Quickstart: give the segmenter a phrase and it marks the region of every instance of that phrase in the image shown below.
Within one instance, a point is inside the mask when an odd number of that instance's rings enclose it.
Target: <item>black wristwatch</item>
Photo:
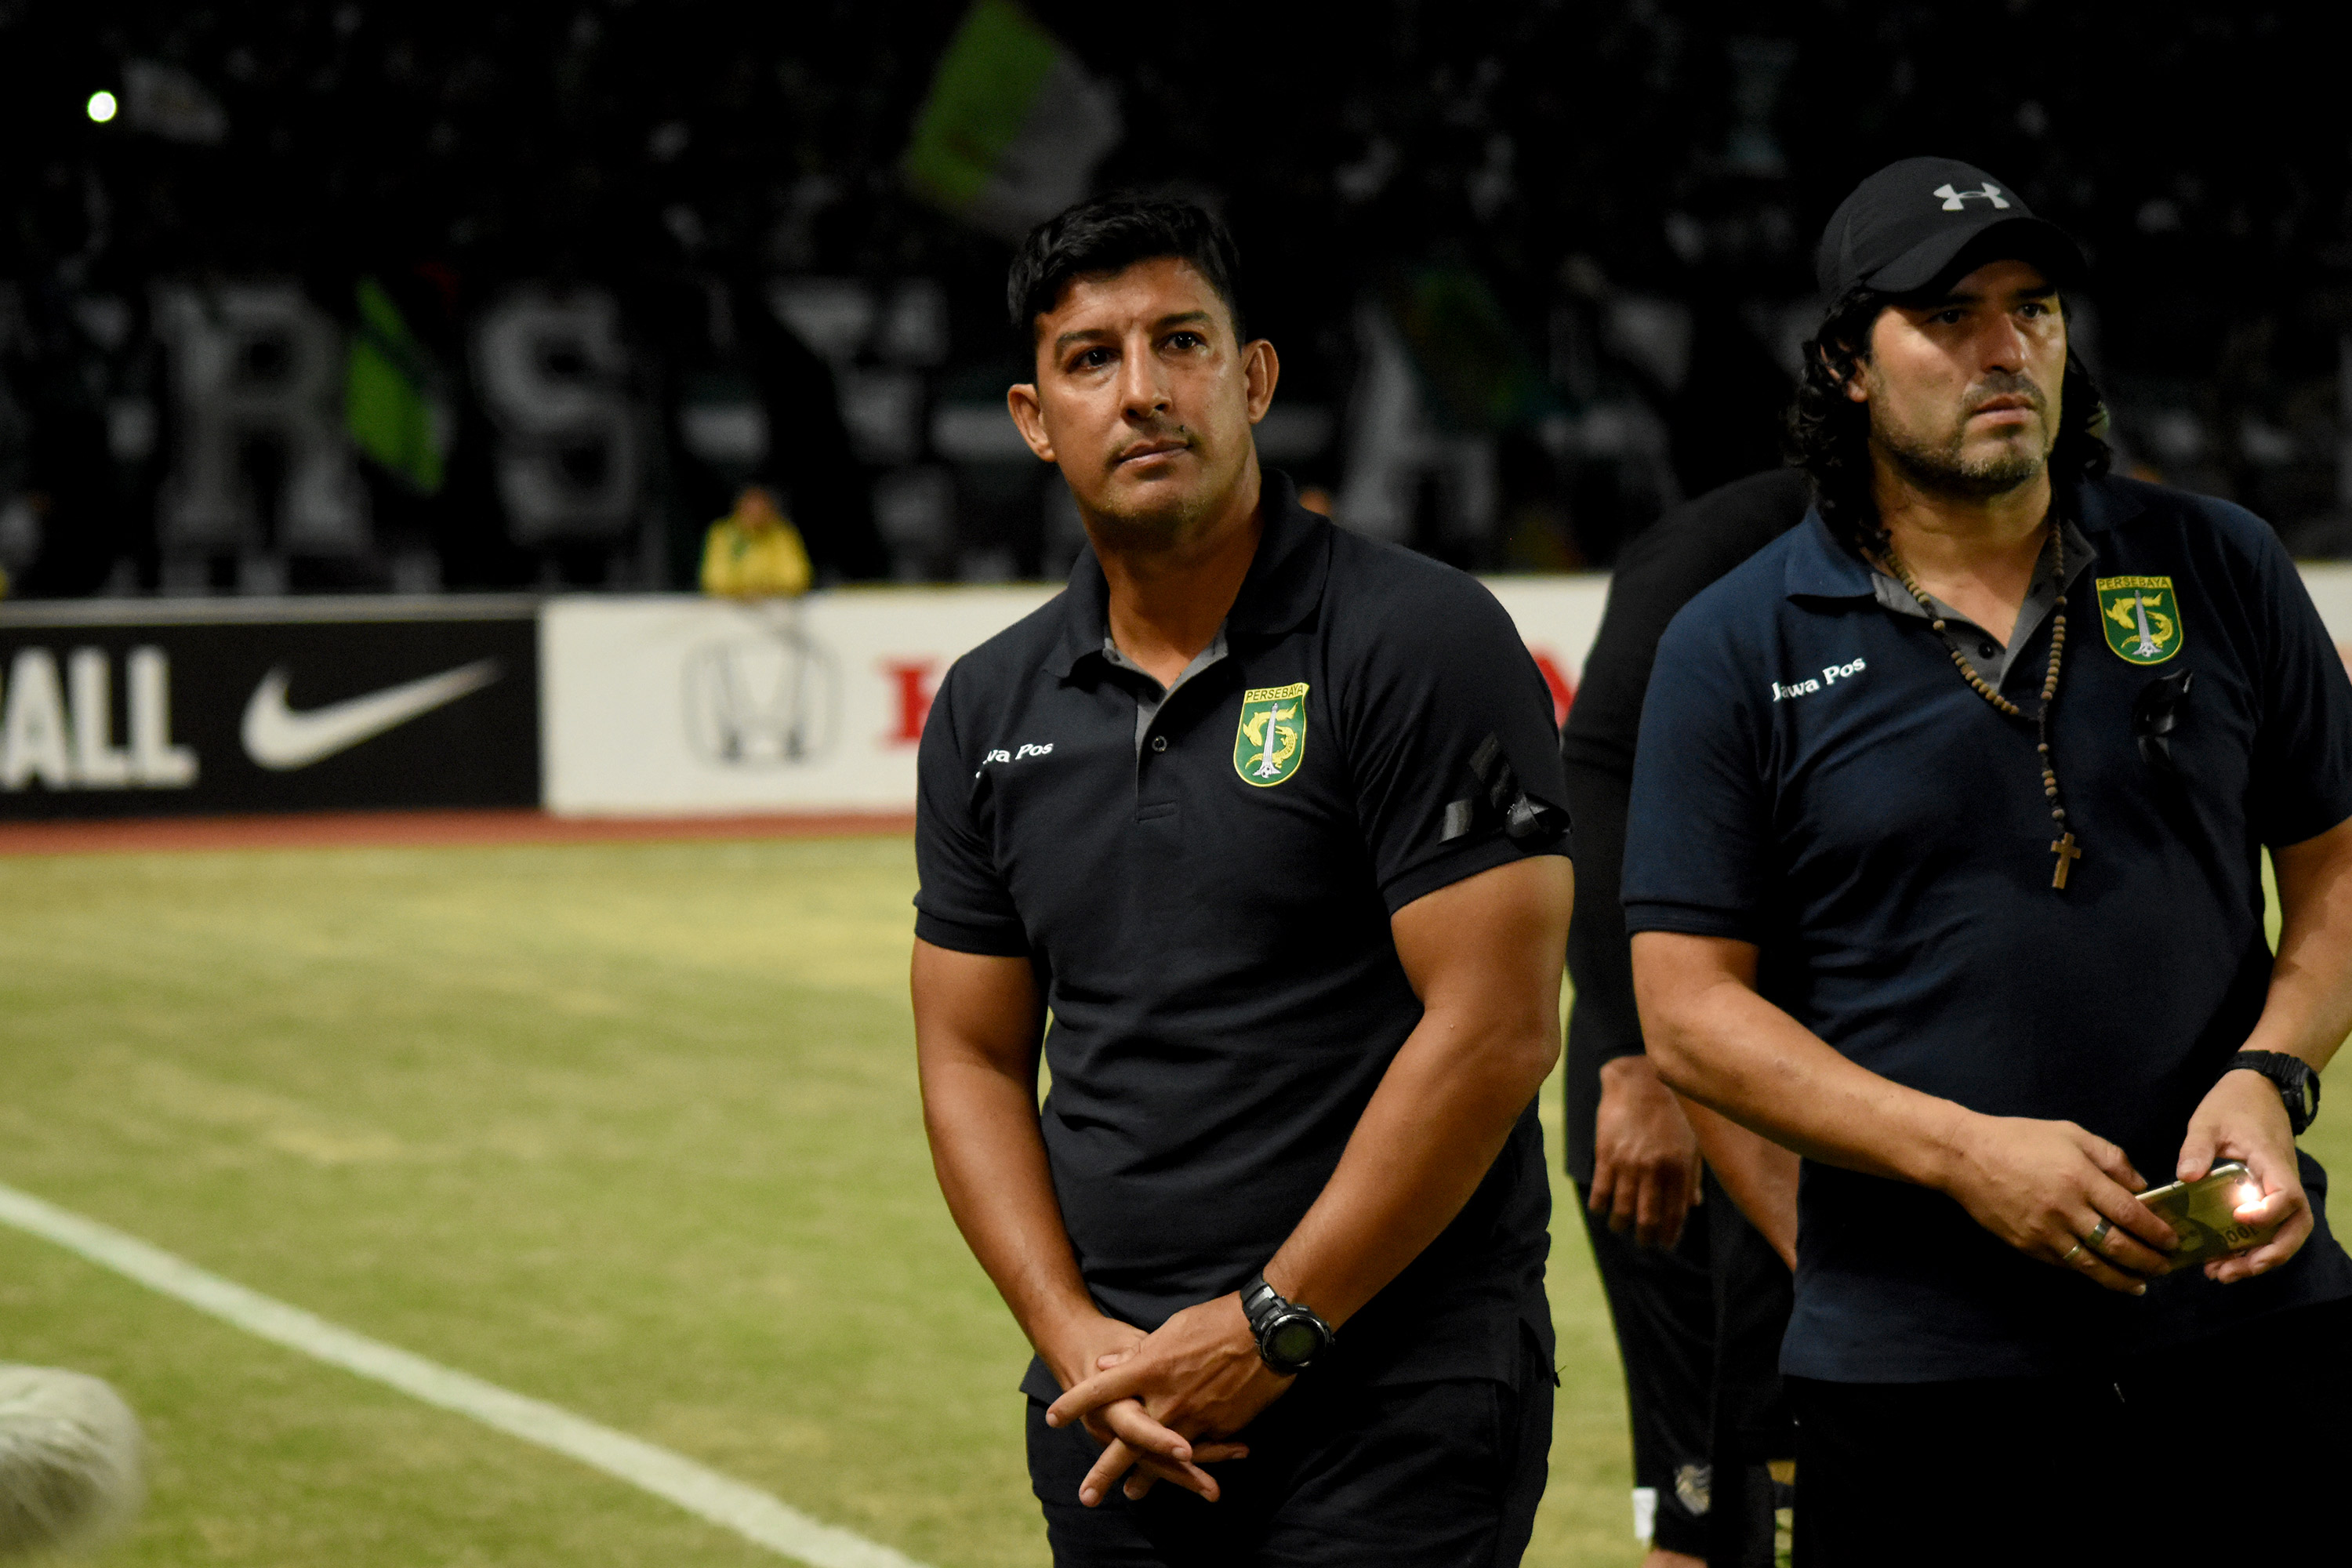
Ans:
[[[2242,1051],[2231,1058],[2225,1067],[2225,1072],[2243,1068],[2262,1074],[2275,1085],[2283,1099],[2294,1134],[2299,1138],[2314,1121],[2320,1100],[2319,1075],[2304,1060],[2285,1053],[2267,1051]]]
[[[1286,1376],[1302,1373],[1332,1344],[1335,1331],[1311,1309],[1286,1300],[1267,1283],[1261,1271],[1241,1291],[1242,1307],[1256,1340],[1261,1357],[1271,1370]]]

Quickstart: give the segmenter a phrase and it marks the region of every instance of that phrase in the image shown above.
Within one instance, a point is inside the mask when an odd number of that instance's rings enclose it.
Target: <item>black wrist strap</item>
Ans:
[[[2224,1072],[2243,1068],[2255,1071],[2272,1081],[2281,1094],[2294,1135],[2300,1137],[2315,1120],[2320,1099],[2320,1076],[2300,1058],[2285,1053],[2267,1051],[2240,1051],[2225,1063]]]
[[[1275,1313],[1290,1304],[1268,1285],[1261,1270],[1241,1290],[1241,1301],[1245,1317],[1254,1333],[1262,1334],[1266,1322]]]

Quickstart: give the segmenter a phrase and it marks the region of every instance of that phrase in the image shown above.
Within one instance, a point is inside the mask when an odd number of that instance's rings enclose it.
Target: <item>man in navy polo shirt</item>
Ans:
[[[1543,1277],[1549,1196],[1533,1097],[1559,1053],[1558,992],[1572,889],[1549,692],[1506,614],[1471,577],[1332,528],[1257,463],[1250,429],[1272,403],[1279,361],[1240,321],[1231,239],[1189,204],[1113,201],[1076,207],[1037,229],[1014,261],[1008,295],[1035,370],[1009,405],[1033,451],[1060,467],[1089,537],[1064,595],[956,663],[940,688],[921,742],[913,996],[927,1124],[950,1209],[1031,1341],[1029,1463],[1057,1563],[1516,1563],[1543,1487],[1554,1379]],[[1042,1110],[1035,1094],[1041,1046],[1053,1079]]]
[[[1818,257],[1829,314],[1810,353],[1794,428],[1815,489],[1813,514],[1681,611],[1662,643],[1642,726],[1622,882],[1644,1033],[1658,1068],[1677,1089],[1803,1154],[1794,1312],[1781,1357],[1799,1416],[1799,1560],[1814,1564],[2012,1561],[2332,1561],[2343,1552],[2345,1467],[2352,1265],[2326,1227],[2323,1172],[2294,1145],[2316,1100],[2315,1078],[2352,1023],[2352,688],[2291,563],[2267,526],[2231,504],[2106,476],[2096,392],[2070,351],[2058,292],[2083,270],[2074,243],[1978,168],[1913,158],[1865,180],[1832,217]],[[2260,1187],[2236,1212],[2275,1236],[2245,1254],[2168,1275],[2171,1230],[2134,1194],[2241,1159]],[[2265,942],[2260,852],[2273,856],[2284,922],[2276,959]]]

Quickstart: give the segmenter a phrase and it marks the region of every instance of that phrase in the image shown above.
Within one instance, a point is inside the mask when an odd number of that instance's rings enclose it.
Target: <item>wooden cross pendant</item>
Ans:
[[[2055,889],[2063,889],[2066,888],[2072,862],[2081,858],[2082,852],[2076,846],[2074,836],[2068,830],[2059,839],[2053,842],[2051,848],[2058,858],[2052,885]]]

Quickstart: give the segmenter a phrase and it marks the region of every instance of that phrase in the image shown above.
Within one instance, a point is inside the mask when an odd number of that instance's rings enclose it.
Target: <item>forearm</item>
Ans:
[[[2315,1070],[2325,1068],[2352,1027],[2352,835],[2349,823],[2302,844],[2282,847],[2273,853],[2282,911],[2282,929],[2264,1007],[2243,1048],[2286,1053],[2303,1059]]]
[[[1671,945],[1707,940],[1643,931],[1633,938],[1635,975],[1649,1051],[1662,1076],[1680,1093],[1785,1148],[1825,1163],[1934,1187],[1942,1187],[1972,1114],[1956,1103],[1900,1086],[1850,1061],[1737,976],[1726,973],[1694,981],[1683,965],[1664,962]]]
[[[2261,1016],[2241,1048],[2251,1051],[2278,1052],[2299,1058],[2315,1071],[2325,1068],[2352,1026],[2352,1003],[2309,970],[2286,971],[2275,970]],[[2339,962],[2352,963],[2352,945],[2336,956]]]
[[[1795,1262],[1800,1157],[1696,1101],[1686,1099],[1682,1102],[1707,1163],[1735,1205],[1791,1268]]]
[[[1558,1057],[1556,1026],[1538,1019],[1517,1028],[1492,1028],[1467,1039],[1460,1022],[1431,1012],[1398,1052],[1364,1112],[1325,1189],[1266,1268],[1267,1280],[1287,1298],[1307,1303],[1336,1327],[1357,1311],[1424,1249],[1457,1215],[1486,1173]]]
[[[1053,1363],[1072,1323],[1099,1316],[1080,1275],[1053,1188],[1038,1122],[1034,1089],[989,1065],[926,1055],[922,1067],[925,1121],[940,1184],[956,1224],[1038,1353]],[[1054,1366],[1066,1384],[1076,1369]]]

